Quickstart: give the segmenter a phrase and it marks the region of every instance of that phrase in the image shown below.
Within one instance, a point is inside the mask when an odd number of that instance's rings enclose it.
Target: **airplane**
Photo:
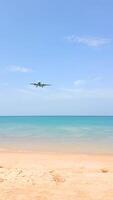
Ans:
[[[42,88],[46,86],[52,86],[49,84],[47,84],[39,82],[35,83],[34,81],[34,83],[30,83],[30,85],[34,85],[36,87],[42,87]]]

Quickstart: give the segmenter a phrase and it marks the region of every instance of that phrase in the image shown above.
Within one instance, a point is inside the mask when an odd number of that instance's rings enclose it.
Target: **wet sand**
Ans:
[[[0,200],[113,200],[113,155],[92,155],[74,154],[62,153],[64,154],[57,153],[26,152],[10,151],[6,151],[2,150],[0,153]]]

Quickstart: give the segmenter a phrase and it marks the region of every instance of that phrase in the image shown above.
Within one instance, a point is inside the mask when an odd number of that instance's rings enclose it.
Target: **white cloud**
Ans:
[[[32,71],[32,69],[30,68],[17,66],[11,66],[10,69],[10,71],[14,72],[27,73]]]
[[[75,82],[74,80],[74,85],[77,86],[81,86],[85,84],[86,82],[86,80],[76,80]]]
[[[99,82],[104,79],[102,78],[104,77],[98,76],[94,76],[96,77],[90,77],[86,79],[79,79],[74,81],[74,85],[77,87],[81,87],[87,84],[91,84],[89,85],[94,84],[96,84],[94,83]]]
[[[94,98],[95,100],[95,98],[99,99],[97,98],[106,99],[113,99],[113,89],[108,88],[106,89],[100,89],[102,88],[96,89],[87,89],[83,88],[85,89],[78,88],[80,89],[76,88],[70,88],[66,89],[63,89],[62,91],[62,95],[65,94],[65,97],[67,95],[71,97],[73,99],[78,99],[82,98],[82,99],[86,98],[91,99],[89,98]]]
[[[88,88],[90,89],[86,88],[77,87],[73,87],[71,88],[57,88],[55,91],[54,89],[50,90],[42,90],[42,89],[37,92],[37,88],[34,92],[31,88],[21,89],[19,90],[20,92],[25,94],[26,96],[27,94],[31,97],[35,95],[37,98],[41,100],[41,99],[53,101],[62,100],[69,100],[86,99],[113,99],[113,89],[111,88]]]
[[[103,77],[102,76],[99,76],[95,77],[91,80],[95,81],[99,81],[103,80]]]
[[[110,43],[111,43],[112,40],[108,38],[104,38],[92,37],[82,37],[73,35],[71,36],[66,37],[67,40],[75,44],[81,44],[92,47],[100,47],[104,45],[106,45]]]

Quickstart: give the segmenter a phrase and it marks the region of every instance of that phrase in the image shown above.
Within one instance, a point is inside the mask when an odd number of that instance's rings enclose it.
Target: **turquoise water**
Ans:
[[[47,151],[63,151],[69,152],[92,153],[113,153],[113,117],[85,117],[63,116],[55,116],[53,117],[0,117],[0,148],[12,148],[36,150]]]

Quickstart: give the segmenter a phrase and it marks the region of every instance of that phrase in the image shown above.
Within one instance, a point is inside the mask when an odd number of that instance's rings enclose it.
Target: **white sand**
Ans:
[[[113,200],[113,156],[103,155],[94,155],[60,154],[45,153],[15,152],[9,152],[1,151],[0,154],[0,200]]]

